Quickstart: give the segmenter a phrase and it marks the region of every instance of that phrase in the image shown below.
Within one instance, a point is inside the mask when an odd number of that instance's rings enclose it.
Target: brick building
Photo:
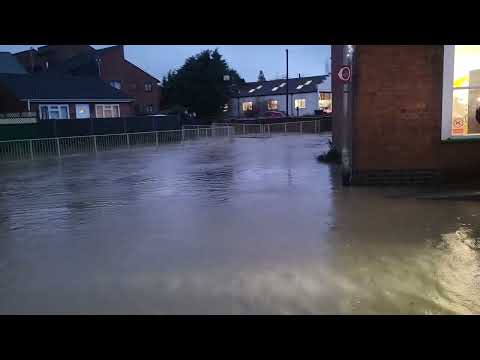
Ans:
[[[161,96],[161,88],[157,79],[125,59],[123,45],[119,45],[97,50],[88,45],[49,45],[40,47],[36,50],[32,49],[14,54],[29,73],[44,72],[86,77],[97,77],[135,99],[133,106],[135,114],[139,115],[150,114],[155,114],[159,112]]]
[[[432,182],[436,181],[459,182],[479,178],[480,174],[480,59],[480,46],[458,46],[426,45],[422,46],[378,45],[334,45],[332,49],[333,140],[342,154],[344,180],[353,184]],[[352,69],[352,81],[344,85],[336,75],[342,65],[350,65]]]

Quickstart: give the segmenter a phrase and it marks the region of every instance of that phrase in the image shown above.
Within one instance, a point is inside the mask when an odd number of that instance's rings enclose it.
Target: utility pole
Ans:
[[[289,99],[288,95],[289,91],[288,84],[289,77],[288,68],[288,49],[286,49],[286,114],[288,118],[289,116]]]

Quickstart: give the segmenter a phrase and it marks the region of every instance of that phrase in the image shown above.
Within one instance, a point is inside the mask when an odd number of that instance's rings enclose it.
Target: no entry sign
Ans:
[[[346,83],[346,82],[350,81],[351,77],[351,70],[350,66],[344,66],[342,67],[341,67],[337,74],[339,79],[344,82]]]

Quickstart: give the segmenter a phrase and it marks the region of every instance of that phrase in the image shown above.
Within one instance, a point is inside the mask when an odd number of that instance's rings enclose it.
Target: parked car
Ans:
[[[328,116],[332,114],[322,109],[319,110],[315,110],[314,113],[316,115],[324,116]]]
[[[286,116],[283,112],[279,111],[269,111],[265,112],[264,116],[268,118],[285,118]]]

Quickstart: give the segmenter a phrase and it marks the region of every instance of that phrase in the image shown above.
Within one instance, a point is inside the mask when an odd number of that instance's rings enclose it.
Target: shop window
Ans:
[[[446,45],[444,48],[444,59],[442,115],[442,139],[469,137],[480,137],[480,45]]]

